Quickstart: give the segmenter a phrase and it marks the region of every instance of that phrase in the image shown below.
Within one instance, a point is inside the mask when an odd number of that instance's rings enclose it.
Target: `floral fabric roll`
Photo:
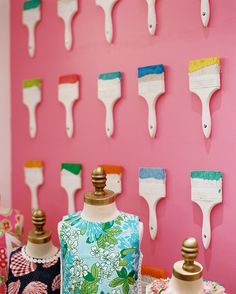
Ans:
[[[147,294],[174,294],[170,291],[169,286],[170,279],[158,279],[160,280],[156,280],[151,284],[147,286]],[[215,282],[205,280],[204,283],[204,294],[226,294],[225,289],[223,286]]]
[[[10,254],[15,247],[21,246],[21,237],[23,226],[23,216],[18,210],[12,209],[7,209],[0,214],[0,293],[5,293],[6,291],[5,283],[7,278],[8,272],[8,262]]]

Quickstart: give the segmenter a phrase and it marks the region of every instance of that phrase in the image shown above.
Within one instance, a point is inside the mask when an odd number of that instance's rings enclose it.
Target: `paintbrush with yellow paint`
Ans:
[[[212,57],[214,58],[209,58],[190,61],[189,66],[189,88],[191,92],[195,94],[200,98],[202,105],[202,126],[205,137],[209,138],[211,131],[211,125],[210,104],[210,100],[212,96],[216,91],[220,89],[220,57]]]
[[[32,205],[32,209],[38,209],[38,187],[42,185],[44,180],[43,177],[43,167],[44,165],[42,161],[26,161],[24,165],[24,169],[25,181],[26,184],[29,188],[31,192]]]

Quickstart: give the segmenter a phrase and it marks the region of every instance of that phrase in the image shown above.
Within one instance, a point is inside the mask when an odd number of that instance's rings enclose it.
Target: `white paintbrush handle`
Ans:
[[[34,209],[38,209],[39,208],[38,203],[37,187],[30,187],[31,192],[32,206],[33,211]]]
[[[73,110],[73,104],[69,104],[65,106],[66,114],[66,128],[67,136],[70,138],[72,138],[73,134],[73,112],[72,114]]]
[[[68,200],[68,213],[71,214],[75,212],[75,207],[74,198],[75,192],[68,192],[67,190]]]
[[[201,17],[204,28],[205,26],[206,28],[209,22],[210,16],[210,7],[209,0],[201,0]]]
[[[114,130],[113,110],[113,106],[111,104],[107,104],[106,107],[106,120],[105,122],[106,134],[109,139],[112,135]]]
[[[211,228],[210,219],[211,209],[203,209],[203,216],[202,233],[202,239],[205,250],[206,248],[207,250],[210,244],[211,238]]]
[[[156,206],[157,202],[153,203],[150,201],[149,203],[148,201],[149,209],[149,229],[150,235],[153,241],[154,240],[155,240],[157,232],[157,221],[156,210]]]
[[[35,54],[35,25],[31,25],[29,26],[28,27],[28,51],[30,56],[33,57]]]
[[[157,123],[156,122],[156,111],[155,107],[156,103],[155,102],[151,103],[152,102],[148,103],[148,125],[149,133],[151,138],[154,138],[156,134]]]
[[[210,138],[209,137],[211,133],[211,119],[209,103],[210,98],[206,98],[208,99],[204,99],[204,101],[202,101],[202,126],[204,134],[206,138]]]
[[[72,26],[71,28],[72,19],[70,18],[66,18],[65,20],[64,18],[65,28],[65,46],[67,50],[70,50],[72,46]]]
[[[104,10],[105,18],[105,33],[106,39],[108,43],[111,43],[113,38],[113,31],[112,14],[112,7],[110,6]]]
[[[31,138],[34,138],[36,135],[37,130],[36,117],[36,106],[30,106],[32,107],[28,107],[29,113],[29,131]]]
[[[148,0],[148,28],[151,35],[154,35],[156,30],[156,0]]]

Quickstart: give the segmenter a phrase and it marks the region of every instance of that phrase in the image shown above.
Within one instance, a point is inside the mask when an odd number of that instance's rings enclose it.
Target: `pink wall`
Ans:
[[[0,102],[0,160],[1,164],[0,171],[0,201],[2,206],[7,207],[11,207],[11,128],[10,121],[11,123],[10,86],[10,4],[8,0],[0,1],[0,42],[1,46],[0,55],[0,87],[1,91]]]
[[[234,277],[236,273],[236,239],[234,235],[236,220],[236,184],[235,177],[236,155],[236,137],[234,128],[236,108],[235,94],[236,90],[236,47],[235,18],[236,4],[235,0],[222,1],[218,0],[212,1],[212,17],[209,29],[202,29],[200,17],[200,0],[184,0],[180,1],[166,0],[158,1],[158,28],[157,36],[153,38],[149,36],[146,23],[147,13],[146,0],[124,0],[119,2],[114,11],[115,41],[113,45],[107,45],[104,38],[104,19],[102,10],[95,6],[95,0],[79,0],[79,13],[74,22],[74,31],[75,41],[73,51],[69,53],[65,51],[63,40],[63,23],[56,16],[56,0],[43,1],[43,20],[37,29],[37,54],[35,59],[30,59],[26,50],[27,34],[21,23],[22,1],[11,1],[12,38],[11,49],[13,141],[13,204],[21,210],[26,217],[25,233],[30,229],[30,194],[24,183],[23,164],[26,159],[42,159],[45,163],[45,184],[40,191],[39,205],[47,212],[48,226],[53,230],[55,241],[57,223],[67,211],[67,198],[60,186],[60,162],[65,161],[75,161],[83,163],[83,190],[77,194],[76,205],[78,210],[82,208],[84,190],[91,189],[90,172],[98,163],[119,164],[125,167],[123,193],[118,200],[119,208],[139,215],[146,226],[143,242],[144,263],[164,268],[171,272],[172,264],[180,258],[181,241],[188,235],[196,235],[200,244],[200,252],[199,261],[204,265],[206,278],[225,283],[229,293],[236,293]],[[222,59],[222,89],[213,98],[211,103],[213,130],[211,140],[205,141],[201,128],[201,106],[199,100],[188,91],[187,67],[189,59],[221,55]],[[214,209],[212,216],[212,242],[209,251],[204,250],[201,241],[201,210],[190,201],[190,185],[189,172],[194,169],[221,169],[224,174],[224,203]],[[167,66],[166,79],[167,92],[160,100],[157,107],[158,121],[158,134],[155,140],[149,138],[147,127],[147,110],[145,102],[137,93],[137,67],[161,63]],[[159,232],[155,242],[151,241],[148,230],[148,211],[146,203],[138,194],[138,170],[140,166],[166,167],[167,171],[167,198],[160,203],[157,210],[159,225]],[[106,139],[104,127],[104,108],[97,98],[97,77],[99,73],[118,70],[123,71],[123,98],[118,103],[115,110],[116,124],[116,132],[113,139]],[[79,73],[81,80],[80,100],[75,107],[75,137],[71,140],[67,139],[64,127],[64,110],[57,100],[57,83],[59,74]],[[28,113],[22,102],[21,85],[23,79],[37,76],[43,78],[43,102],[38,110],[38,137],[34,140],[30,139],[28,133]]]

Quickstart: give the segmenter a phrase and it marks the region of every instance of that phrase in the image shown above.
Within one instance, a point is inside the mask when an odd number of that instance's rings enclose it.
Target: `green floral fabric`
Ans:
[[[137,216],[125,213],[121,213],[117,218],[110,222],[91,222],[83,219],[80,212],[64,217],[60,224],[60,237],[62,257],[62,293],[65,294],[125,294],[135,294],[139,293],[139,267],[140,263],[139,232],[139,219]]]

